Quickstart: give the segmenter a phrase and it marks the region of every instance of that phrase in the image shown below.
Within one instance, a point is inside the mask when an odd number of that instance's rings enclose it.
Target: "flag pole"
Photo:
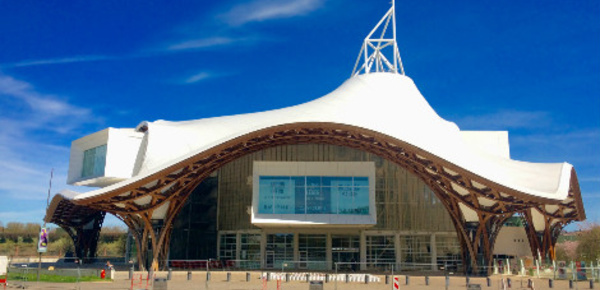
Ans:
[[[41,243],[42,234],[42,230],[46,228],[46,221],[44,217],[43,222],[43,226],[41,230],[40,228],[40,233],[38,243],[38,251],[39,257],[38,261],[37,280],[39,283],[40,279],[41,266],[42,258],[42,253],[39,248],[39,244]],[[47,210],[49,205],[49,201],[51,192],[53,175],[53,169],[52,167],[50,174],[49,186],[47,196],[46,212]]]

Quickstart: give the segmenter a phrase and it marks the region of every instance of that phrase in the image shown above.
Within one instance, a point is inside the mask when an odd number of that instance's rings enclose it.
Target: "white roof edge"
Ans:
[[[334,123],[368,129],[408,143],[483,178],[525,194],[553,200],[564,200],[568,195],[572,165],[565,163],[528,163],[490,155],[473,152],[462,139],[460,131],[456,125],[439,117],[422,96],[410,78],[402,75],[387,73],[373,73],[352,77],[330,94],[307,103],[276,110],[254,113],[178,122],[161,121],[140,123],[136,129],[146,125],[148,129],[144,137],[147,142],[140,170],[136,176],[126,180],[100,189],[77,195],[75,199],[87,199],[129,185],[225,142],[250,133],[276,126],[298,123]],[[164,156],[165,148],[172,149],[171,156]],[[375,116],[378,121],[373,123]]]

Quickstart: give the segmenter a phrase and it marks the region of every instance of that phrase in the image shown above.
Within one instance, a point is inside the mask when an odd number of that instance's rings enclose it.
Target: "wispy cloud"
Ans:
[[[171,44],[167,46],[166,51],[171,52],[178,51],[191,50],[195,50],[208,49],[234,45],[238,46],[251,44],[261,39],[258,37],[236,37],[216,36],[218,37],[197,38],[189,39],[175,44]]]
[[[69,151],[68,145],[51,145],[49,140],[68,136],[75,129],[80,128],[85,124],[101,122],[100,118],[94,116],[91,110],[74,105],[64,99],[54,95],[38,92],[32,84],[0,72],[0,137],[0,173],[0,194],[6,197],[25,200],[45,200],[50,170],[56,168],[55,177],[63,184],[66,179]]]
[[[232,75],[232,73],[226,73],[207,71],[201,71],[190,76],[183,78],[185,79],[179,83],[184,84],[192,84],[211,79]]]
[[[117,59],[111,56],[93,55],[82,55],[84,56],[79,56],[59,58],[46,59],[34,60],[27,60],[15,63],[7,64],[1,66],[5,67],[25,67],[41,65],[64,64],[69,63],[88,62]]]
[[[215,76],[213,74],[209,72],[201,72],[199,73],[194,75],[187,78],[184,82],[184,83],[189,84],[196,83],[200,81],[208,79]]]
[[[305,15],[317,9],[323,4],[323,0],[296,0],[288,1],[266,0],[258,0],[234,7],[226,13],[220,16],[224,21],[230,25],[235,26],[239,26],[251,22],[259,22],[274,19],[278,19],[287,18]]]
[[[497,130],[520,129],[529,129],[547,127],[552,121],[550,114],[546,112],[536,111],[501,110],[493,113],[478,115],[474,115],[461,118],[454,120],[459,126],[459,127],[471,130]]]

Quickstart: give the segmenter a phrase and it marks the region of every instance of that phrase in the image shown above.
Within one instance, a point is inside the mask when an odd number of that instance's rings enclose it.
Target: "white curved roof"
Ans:
[[[568,194],[572,165],[565,163],[546,164],[521,162],[477,150],[465,143],[458,126],[439,117],[421,94],[410,77],[394,73],[369,73],[352,77],[331,93],[308,103],[272,111],[178,122],[171,122],[162,120],[141,123],[139,127],[147,127],[137,159],[132,178],[123,181],[101,189],[78,195],[74,199],[86,199],[125,186],[232,139],[259,130],[279,125],[307,122],[336,123],[363,128],[384,134],[408,143],[486,179],[520,192],[534,196],[555,200],[564,200]]]

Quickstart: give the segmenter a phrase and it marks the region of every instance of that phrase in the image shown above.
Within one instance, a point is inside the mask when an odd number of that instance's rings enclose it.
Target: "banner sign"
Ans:
[[[48,237],[46,228],[42,228],[39,235],[38,246],[38,253],[43,253],[47,252],[48,241]]]

